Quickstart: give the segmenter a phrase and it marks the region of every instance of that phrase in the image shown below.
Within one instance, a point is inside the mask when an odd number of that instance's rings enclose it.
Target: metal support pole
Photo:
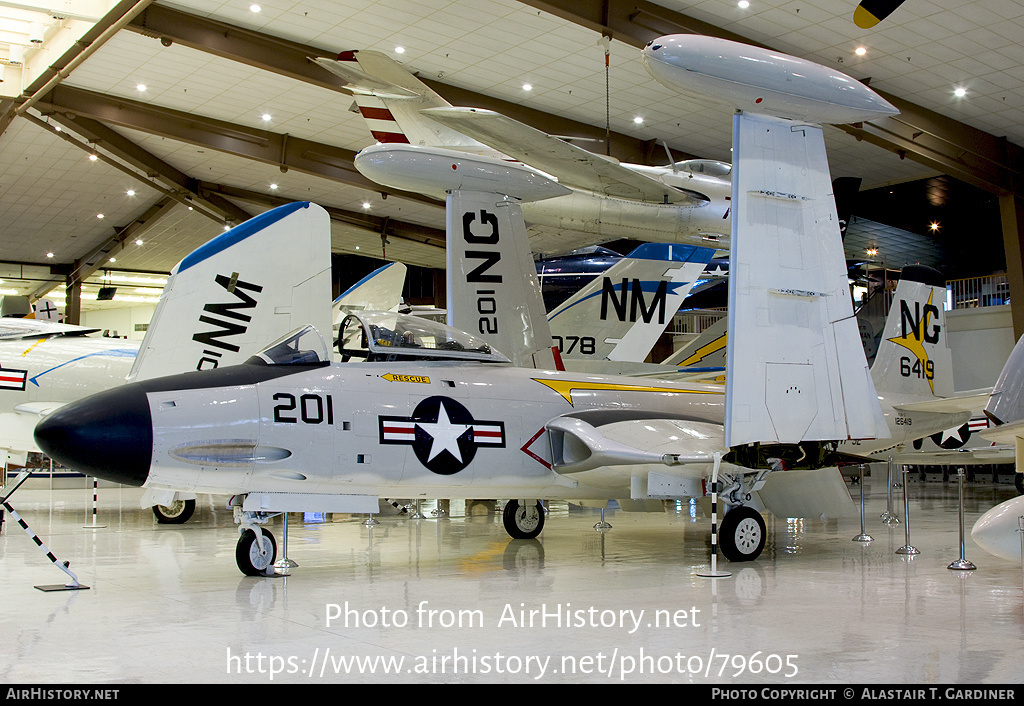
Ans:
[[[860,519],[861,525],[860,530],[860,534],[854,537],[852,541],[865,542],[872,542],[874,538],[866,533],[865,522],[865,500],[864,477],[864,472],[866,465],[861,464],[860,469],[859,481],[860,489]]]
[[[889,455],[888,460],[887,495],[887,509],[881,516],[882,521],[888,525],[898,524],[899,520],[893,510],[893,494],[892,496],[894,462],[893,457]]]
[[[909,500],[907,496],[906,479],[904,479],[902,484],[904,507],[905,539],[906,544],[895,551],[896,554],[907,555],[913,556],[919,554],[919,550],[910,544]],[[899,473],[899,468],[896,472]]]
[[[282,512],[282,542],[281,547],[282,551],[281,556],[274,564],[275,573],[286,576],[290,574],[290,570],[298,566],[298,564],[288,558],[288,512]]]
[[[600,531],[606,531],[612,528],[610,524],[605,521],[605,507],[602,507],[600,510],[601,517],[599,522],[594,525],[594,529]]]
[[[373,513],[369,513],[368,517],[362,524],[368,527],[372,527],[379,524],[379,521],[374,518]]]
[[[92,506],[92,525],[85,525],[84,528],[89,529],[96,529],[105,528],[107,525],[97,525],[97,518],[98,496],[98,478],[94,477],[93,483]]]
[[[416,509],[414,513],[411,517],[411,519],[425,519],[425,517],[421,510],[421,500],[417,499],[415,505]]]
[[[711,564],[711,568],[709,572],[698,573],[700,577],[718,578],[727,577],[731,576],[731,572],[721,572],[717,570],[717,557],[718,553],[717,534],[717,497],[718,475],[721,459],[721,453],[716,452],[714,456],[714,463],[712,475],[711,512],[711,541],[712,545]]]
[[[960,555],[958,559],[950,563],[947,568],[953,570],[973,570],[977,567],[965,558],[964,521],[964,502],[963,495],[964,477],[965,473],[963,468],[958,468],[959,505],[959,510],[958,514],[959,520]]]

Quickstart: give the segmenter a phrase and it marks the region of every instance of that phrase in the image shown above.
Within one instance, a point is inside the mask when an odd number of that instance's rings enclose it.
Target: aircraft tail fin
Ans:
[[[354,50],[340,53],[336,59],[314,58],[315,63],[345,80],[354,97],[360,113],[366,122],[375,140],[380,143],[407,143],[416,145],[493,151],[476,141],[421,114],[419,110],[436,107],[451,107],[448,102],[400,64],[382,52],[367,50]]]
[[[333,301],[333,318],[336,326],[346,315],[355,311],[369,310],[374,311],[386,311],[397,310],[401,304],[407,269],[403,263],[392,262],[378,268],[351,286]]]
[[[643,363],[714,254],[714,249],[686,245],[646,243],[638,247],[553,310],[548,316],[551,332],[563,359],[606,360]]]
[[[879,393],[924,398],[947,397],[953,394],[952,359],[947,338],[944,310],[946,290],[944,277],[934,269],[918,265],[904,267],[894,293],[876,355],[871,367],[872,378]]]
[[[728,317],[724,316],[705,329],[699,336],[664,360],[662,365],[673,365],[683,368],[695,368],[714,369],[724,372],[726,364],[727,331]]]
[[[726,445],[734,448],[752,443],[795,444],[805,441],[888,438],[890,434],[871,379],[852,305],[822,130],[819,125],[739,112],[734,117],[733,219],[730,264],[726,384]]]
[[[520,367],[547,366],[534,357],[540,351],[551,353],[552,340],[519,201],[494,193],[455,190],[447,195],[447,300],[449,325],[481,337]]]
[[[325,209],[307,202],[296,202],[270,210],[219,235],[184,258],[172,270],[127,380],[137,381],[169,374],[240,363],[263,347],[300,326],[311,323],[327,338],[331,330],[330,291],[330,221]]]

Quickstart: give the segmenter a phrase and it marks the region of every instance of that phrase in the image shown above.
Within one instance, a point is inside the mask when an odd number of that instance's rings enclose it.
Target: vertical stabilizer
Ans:
[[[391,262],[375,270],[358,281],[335,299],[333,305],[333,321],[336,326],[346,315],[358,311],[388,311],[397,310],[401,304],[407,271],[407,266],[397,262]]]
[[[553,310],[548,317],[552,335],[563,359],[606,360],[643,363],[714,254],[713,249],[685,245],[648,243],[638,247]]]
[[[944,312],[946,292],[945,281],[941,273],[927,267],[917,265],[904,268],[894,294],[875,358],[871,367],[872,378],[879,394],[900,396],[904,400],[911,397],[923,399],[934,397],[947,397],[953,394],[952,359],[948,343]]]
[[[732,447],[754,442],[791,444],[802,441],[886,438],[889,434],[867,366],[853,310],[821,127],[784,119],[738,112],[734,117],[732,250],[730,255],[726,444]]]
[[[326,339],[331,332],[330,279],[330,223],[328,214],[320,207],[305,201],[281,206],[234,227],[191,253],[173,268],[127,380],[136,381],[185,371],[206,369],[240,363],[276,339],[305,324],[314,324]]]
[[[482,337],[492,346],[506,355],[518,366],[535,368],[534,353],[551,349],[552,341],[519,201],[494,193],[455,190],[449,193],[447,199],[447,300],[449,325]]]
[[[348,89],[352,91],[355,101],[375,140],[380,143],[407,143],[415,145],[494,152],[482,144],[419,113],[423,108],[450,107],[449,103],[401,65],[384,53],[370,50],[343,51],[337,59],[315,58],[315,63],[346,80]]]

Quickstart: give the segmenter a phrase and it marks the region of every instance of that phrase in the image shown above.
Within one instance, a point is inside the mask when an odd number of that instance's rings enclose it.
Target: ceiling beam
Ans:
[[[328,213],[332,221],[356,226],[379,235],[384,235],[445,249],[446,237],[444,230],[384,217],[327,206],[322,206]],[[270,207],[274,207],[290,203],[292,199],[225,185],[201,182],[199,187],[203,193],[218,193],[231,198]]]
[[[838,127],[854,137],[878,145],[899,155],[943,172],[997,195],[1023,194],[1020,177],[1024,162],[1024,150],[1008,141],[906,101],[880,92],[902,112],[899,116]],[[659,36],[677,33],[703,34],[759,46],[763,44],[645,0],[520,0],[525,4],[636,47],[640,48]]]
[[[369,180],[357,171],[353,165],[354,151],[289,135],[244,126],[158,106],[68,86],[58,86],[36,106],[41,110],[54,115],[56,119],[68,119],[94,133],[103,144],[111,145],[126,139],[104,125],[114,125],[139,131],[277,166],[285,172],[290,169],[379,193],[386,193],[441,207],[444,203],[421,195],[389,189]],[[188,185],[175,175],[172,179],[181,187]],[[160,167],[156,173],[166,173],[166,168]]]
[[[311,57],[334,57],[337,52],[297,43],[160,5],[152,5],[132,20],[126,27],[146,36],[160,39],[164,44],[175,43],[318,86],[349,94],[342,79],[331,74],[310,61]],[[454,105],[490,109],[550,134],[605,140],[605,129],[442,83],[420,76],[422,81]],[[662,150],[651,150],[649,142],[613,131],[609,136],[610,154],[625,162],[647,164],[664,162]],[[694,156],[677,150],[679,160]]]

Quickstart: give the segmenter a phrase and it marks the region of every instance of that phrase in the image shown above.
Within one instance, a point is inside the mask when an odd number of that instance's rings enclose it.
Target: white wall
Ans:
[[[954,389],[958,391],[973,390],[993,386],[1015,344],[1010,304],[1001,306],[954,310],[945,312],[949,344],[952,354]]]
[[[118,336],[123,337],[127,336],[131,340],[142,340],[145,335],[144,331],[135,331],[135,324],[149,324],[155,311],[155,305],[138,305],[130,307],[90,310],[81,313],[81,325],[103,329],[117,332]]]

